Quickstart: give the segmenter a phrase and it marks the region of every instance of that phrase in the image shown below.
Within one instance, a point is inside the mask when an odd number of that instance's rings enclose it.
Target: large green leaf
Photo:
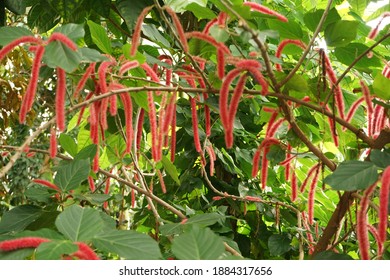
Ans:
[[[380,73],[378,73],[374,79],[373,85],[374,93],[377,96],[386,101],[390,100],[390,79],[387,78]]]
[[[76,42],[84,37],[85,33],[83,25],[70,23],[71,24],[66,24],[55,28],[54,32],[59,32],[64,34],[69,38],[75,42]]]
[[[75,160],[83,160],[87,159],[89,160],[93,159],[97,151],[97,145],[93,144],[92,144],[83,148],[79,151],[75,157]]]
[[[364,12],[367,7],[367,6],[370,1],[368,0],[348,0],[348,2],[351,6],[352,10],[361,16],[363,16]]]
[[[356,38],[358,25],[359,23],[356,21],[351,21],[341,20],[327,26],[325,30],[325,39],[328,46],[333,47],[340,47],[348,45],[350,42]]]
[[[216,213],[203,213],[205,214],[201,214],[195,215],[187,220],[185,224],[185,225],[192,224],[196,224],[200,226],[209,226],[214,224],[220,221],[225,217],[220,214]]]
[[[304,18],[304,22],[307,28],[314,32],[316,29],[319,23],[324,12],[324,11],[325,10],[321,9],[320,10],[316,10],[311,12],[305,13]],[[341,19],[341,18],[336,9],[334,8],[330,10],[322,27],[321,30],[322,31],[330,24],[336,22]]]
[[[197,20],[206,19],[212,19],[216,17],[215,13],[210,9],[204,6],[202,6],[197,3],[190,3],[190,4],[186,6],[186,10],[190,11],[199,19]]]
[[[54,27],[61,19],[56,11],[44,2],[40,2],[31,7],[29,11],[27,19],[28,26],[31,28],[37,28],[38,32],[42,33],[47,31]]]
[[[102,219],[98,210],[91,208],[83,208],[76,205],[72,205],[64,210],[58,217],[55,224],[60,232],[71,240],[74,241],[89,241],[99,233],[103,229],[104,223]]]
[[[370,161],[380,168],[385,168],[389,166],[390,166],[390,153],[388,150],[384,151],[382,151],[374,149],[374,150],[371,151],[370,156]]]
[[[38,260],[57,260],[62,259],[62,255],[69,255],[77,251],[78,250],[78,246],[70,241],[68,240],[55,240],[57,241],[45,242],[39,245],[36,251],[35,258]]]
[[[180,181],[178,176],[178,172],[176,168],[167,157],[163,157],[162,160],[162,161],[164,168],[171,178],[180,186]]]
[[[170,6],[174,11],[178,13],[183,12],[188,9],[185,8],[192,4],[196,4],[200,6],[201,7],[205,7],[208,1],[206,0],[190,0],[184,1],[170,0],[166,0],[166,5]]]
[[[289,20],[288,24],[284,23],[286,22],[280,22],[282,21],[271,19],[273,20],[268,20],[269,25],[270,29],[278,31],[281,38],[284,39],[302,39],[304,35],[301,26],[297,23],[295,21]]]
[[[324,182],[332,187],[333,189],[338,190],[350,191],[363,190],[367,188],[375,182],[378,178],[378,169],[372,162],[352,161],[348,161],[340,164],[335,171],[324,179]]]
[[[78,51],[82,57],[82,60],[85,62],[96,62],[107,61],[108,59],[107,57],[102,54],[98,51],[94,49],[86,48],[79,48]]]
[[[8,26],[4,27],[1,27],[0,30],[0,45],[2,46],[6,45],[15,40],[21,38],[19,37],[28,36],[33,36],[33,33],[29,30],[25,28],[21,27],[13,27]]]
[[[32,255],[35,249],[33,248],[25,248],[27,249],[23,249],[7,252],[1,252],[0,250],[0,260],[24,260],[28,257]]]
[[[62,133],[59,138],[59,140],[61,147],[73,157],[77,154],[77,145],[73,137],[70,136],[64,133]]]
[[[363,44],[359,43],[352,43],[344,47],[337,47],[334,52],[334,53],[338,60],[346,65],[350,65],[356,58],[368,49],[368,47]],[[368,56],[363,56],[355,65],[356,68],[365,69],[365,68],[374,67],[378,67],[382,64],[379,58],[375,56],[371,58],[366,57]]]
[[[106,231],[94,237],[92,241],[95,247],[100,250],[107,252],[115,253],[122,257],[126,259],[133,260],[139,260],[160,259],[162,256],[157,242],[147,235],[133,231],[129,231],[109,230],[111,231]]]
[[[80,63],[82,59],[81,55],[78,51],[74,51],[69,48],[60,41],[54,41],[50,43],[45,47],[45,52],[43,60],[46,62],[47,66],[51,68],[55,68],[59,67],[70,73],[77,68]]]
[[[54,184],[58,186],[63,192],[66,192],[78,188],[83,181],[87,179],[89,174],[90,168],[90,162],[87,158],[82,160],[73,160],[71,163],[58,167],[58,170],[54,180]]]
[[[72,16],[72,15],[80,6],[84,0],[46,0],[52,7],[54,9],[63,17],[66,19]]]
[[[100,25],[90,20],[87,21],[87,22],[89,29],[91,33],[93,43],[97,45],[98,48],[102,51],[107,54],[111,54],[112,52],[112,48],[110,39],[108,38],[106,30]]]
[[[123,19],[124,19],[129,29],[132,30],[139,15],[145,7],[149,6],[154,4],[153,0],[120,0],[116,1],[116,6]]]
[[[201,228],[197,226],[193,226],[189,231],[182,234],[174,238],[172,245],[172,251],[175,256],[179,259],[184,260],[215,260],[221,258],[225,251],[223,242],[221,238],[214,233],[208,228]]]
[[[268,240],[268,247],[272,256],[276,256],[281,255],[287,252],[291,249],[290,242],[291,244],[291,240],[287,234],[273,234]]]
[[[4,213],[0,223],[0,233],[15,232],[21,231],[25,229],[29,225],[39,218],[43,212],[41,208],[37,206],[29,205],[21,205],[14,208],[9,211]]]
[[[4,0],[5,4],[5,5],[7,8],[8,9],[14,13],[20,15],[24,14],[26,10],[26,5],[25,0]]]

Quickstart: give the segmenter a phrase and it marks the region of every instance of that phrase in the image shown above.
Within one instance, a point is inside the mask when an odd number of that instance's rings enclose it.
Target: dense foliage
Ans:
[[[367,15],[368,0],[325,1],[161,0],[16,0],[1,2],[0,13],[0,88],[0,259],[240,259],[389,259],[388,220],[390,177],[390,133],[388,116],[390,105],[390,39],[389,26],[366,24],[374,18],[380,23],[390,16],[388,4]]]

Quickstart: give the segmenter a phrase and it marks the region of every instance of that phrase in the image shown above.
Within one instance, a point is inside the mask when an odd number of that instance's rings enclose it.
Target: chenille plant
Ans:
[[[289,0],[279,2],[234,0],[182,1],[133,0],[101,1],[67,1],[65,7],[50,0],[31,1],[31,11],[46,2],[51,5],[45,17],[31,13],[10,14],[5,26],[0,28],[0,85],[2,89],[0,120],[1,129],[0,138],[0,259],[59,259],[63,260],[128,259],[373,259],[390,259],[390,251],[388,242],[390,170],[389,88],[390,84],[389,28],[383,25],[389,14],[384,7],[366,19],[358,1],[349,0],[348,14],[336,1],[318,0],[316,5]],[[366,22],[377,17],[379,24],[371,28]],[[7,95],[18,97],[11,102]]]

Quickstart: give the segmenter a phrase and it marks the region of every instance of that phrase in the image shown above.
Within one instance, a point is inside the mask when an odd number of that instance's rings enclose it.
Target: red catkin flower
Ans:
[[[375,189],[376,185],[376,183],[366,189],[360,202],[360,208],[357,213],[357,229],[356,227],[357,238],[359,242],[359,248],[361,259],[365,260],[369,260],[370,256],[369,255],[369,243],[367,225],[367,212],[369,201],[370,196]]]
[[[128,61],[121,66],[119,72],[120,75],[122,75],[126,72],[132,69],[139,67],[139,62],[134,60],[132,61]]]
[[[379,240],[380,240],[382,244],[386,241],[387,232],[388,218],[388,204],[389,200],[390,184],[390,166],[388,166],[383,172],[381,181],[382,185],[381,186],[379,200],[380,198],[379,207],[379,217],[378,232]]]
[[[65,71],[61,68],[57,67],[57,77],[58,77],[56,93],[56,113],[57,127],[60,132],[64,131],[65,129],[65,106],[66,84],[66,75]]]
[[[286,45],[291,44],[293,44],[303,49],[304,50],[306,49],[306,45],[300,40],[289,39],[285,39],[279,44],[275,54],[276,57],[279,58],[281,57],[282,52]],[[276,64],[276,67],[277,71],[282,71],[282,68],[280,64]]]
[[[297,198],[298,185],[297,181],[297,177],[295,173],[295,171],[294,169],[292,173],[291,171],[291,201],[293,201],[294,202]]]
[[[266,137],[274,137],[274,136],[276,133],[278,129],[285,120],[286,119],[282,118],[280,119],[273,124],[269,129],[267,133]]]
[[[0,61],[3,60],[6,55],[13,49],[17,46],[21,44],[29,43],[34,44],[41,44],[42,42],[43,41],[39,38],[35,38],[34,36],[23,36],[11,42],[3,47],[0,51]]]
[[[185,33],[185,37],[188,38],[196,38],[202,40],[211,44],[219,50],[219,49],[223,51],[223,53],[228,54],[230,54],[230,50],[222,43],[218,42],[211,36],[205,33],[197,31],[191,31],[193,32],[189,32]]]
[[[78,97],[82,89],[84,88],[87,81],[90,76],[94,73],[95,69],[96,63],[91,63],[87,68],[85,71],[85,72],[79,81],[73,94],[73,97],[76,98]]]
[[[164,194],[165,194],[167,190],[166,191],[166,187],[161,171],[159,169],[156,171],[159,178],[161,189]]]
[[[240,68],[244,68],[251,67],[261,69],[262,67],[261,63],[259,61],[252,59],[242,59],[235,63],[236,67]]]
[[[170,151],[171,155],[170,156],[171,162],[173,162],[175,161],[176,145],[176,113],[173,115],[171,126],[171,142]],[[174,112],[176,112],[176,103],[174,105]]]
[[[170,16],[171,16],[172,20],[177,32],[180,39],[180,41],[183,47],[184,52],[188,53],[189,49],[183,28],[181,23],[175,12],[168,6],[165,6],[165,9]]]
[[[49,43],[53,41],[59,41],[64,44],[69,48],[74,51],[78,50],[77,49],[77,45],[68,37],[64,34],[58,32],[54,32],[50,37],[47,42]]]
[[[32,181],[35,183],[42,185],[57,191],[60,192],[62,191],[59,188],[59,187],[52,183],[48,181],[41,179],[33,179]]]
[[[157,147],[157,136],[158,138],[157,131],[156,108],[154,103],[153,92],[149,91],[148,91],[147,95],[148,105],[149,113],[148,111],[150,125],[152,141],[152,156],[155,161],[159,161]]]
[[[382,72],[382,75],[386,77],[388,79],[390,79],[390,61],[388,61],[385,66]]]
[[[123,104],[125,113],[126,131],[126,153],[130,153],[133,141],[133,130],[132,119],[133,113],[131,97],[130,97],[129,93],[123,93],[119,95],[121,99]]]
[[[383,244],[380,240],[377,229],[373,226],[369,224],[367,224],[367,228],[369,232],[373,235],[377,243],[378,249],[377,253],[378,257],[376,258],[380,259],[383,253]]]
[[[144,120],[145,110],[142,108],[141,107],[138,119],[136,131],[137,131],[136,140],[136,146],[137,150],[140,150],[141,143],[142,137],[143,124]]]
[[[278,140],[274,138],[268,138],[264,139],[257,149],[254,156],[253,161],[252,173],[252,177],[254,177],[257,175],[258,171],[258,167],[262,150],[271,145],[276,145],[280,144],[279,140]]]
[[[253,10],[261,13],[275,16],[278,20],[285,22],[288,22],[288,19],[284,16],[280,14],[275,11],[257,3],[251,2],[244,2],[243,5],[248,6]]]
[[[268,162],[267,155],[270,149],[269,146],[265,146],[267,147],[264,147],[262,160],[261,173],[261,187],[263,190],[267,187],[266,186],[268,175]]]
[[[384,12],[380,17],[382,18],[380,19],[375,27],[371,29],[371,30],[368,35],[368,38],[371,39],[375,39],[379,32],[379,28],[382,22],[385,18],[390,16],[390,12]]]
[[[19,119],[20,123],[24,123],[26,118],[27,113],[31,110],[34,100],[37,89],[38,82],[39,76],[39,72],[41,65],[41,61],[43,57],[45,49],[43,46],[38,46],[36,52],[35,58],[32,67],[31,76],[29,84],[27,88],[26,93],[22,101],[21,108],[19,115]]]
[[[110,110],[110,114],[111,116],[115,116],[117,113],[117,97],[115,93],[113,96],[112,94],[109,98]]]
[[[115,64],[115,62],[111,61],[103,61],[100,65],[98,69],[99,83],[100,89],[102,93],[107,93],[108,91],[108,89],[106,81],[106,74],[108,70],[109,67]]]
[[[214,174],[214,161],[216,160],[216,156],[214,151],[212,147],[213,146],[206,146],[205,148],[209,156],[210,162],[210,176],[213,176]]]
[[[303,210],[302,215],[302,217],[303,225],[306,230],[306,235],[308,240],[310,244],[309,245],[309,253],[310,255],[313,254],[314,250],[314,245],[313,247],[314,241],[313,236],[311,232],[310,226],[308,225],[307,220],[306,214]]]
[[[56,157],[57,153],[57,139],[56,132],[54,128],[52,128],[50,134],[50,146],[49,148],[50,152],[50,156],[52,159]]]
[[[210,20],[205,26],[202,32],[206,34],[209,34],[211,27],[215,26],[214,25],[218,23],[219,18],[213,18],[215,19]]]
[[[0,251],[12,251],[25,248],[35,248],[37,247],[42,243],[51,241],[49,239],[38,237],[23,237],[21,238],[14,239],[10,240],[7,240],[0,242]]]
[[[360,84],[362,89],[363,96],[367,105],[368,119],[370,119],[373,113],[374,109],[373,110],[373,105],[371,95],[368,87],[364,82],[363,80],[360,80]]]
[[[82,260],[98,260],[100,259],[92,249],[86,244],[82,242],[75,242],[76,246],[77,244],[79,249],[76,253],[73,254],[77,257]]]
[[[198,124],[197,110],[196,105],[197,107],[195,98],[190,97],[191,110],[192,116],[192,125],[193,129],[194,139],[195,148],[198,153],[201,153],[202,151],[201,145],[199,137]]]
[[[94,173],[97,173],[99,170],[99,148],[98,148],[94,157],[93,161],[93,165],[92,169]]]
[[[138,16],[134,30],[132,38],[132,43],[130,51],[130,56],[135,56],[136,53],[138,48],[141,34],[141,30],[143,21],[152,8],[152,6],[147,6],[149,7],[144,8],[139,16]]]
[[[94,180],[92,176],[88,176],[88,180],[89,186],[91,192],[94,192],[96,188],[95,185]]]
[[[351,106],[348,113],[346,119],[344,119],[348,122],[350,122],[351,121],[359,106],[365,99],[366,98],[362,97],[358,99],[351,105]]]
[[[314,203],[315,193],[315,189],[317,185],[319,177],[321,166],[322,165],[318,164],[314,174],[314,176],[310,186],[308,204],[308,221],[310,225],[312,225],[314,221]]]
[[[217,49],[217,72],[219,79],[221,79],[222,80],[225,75],[225,61],[224,54],[223,50],[219,49]]]
[[[100,110],[99,123],[101,127],[101,130],[104,131],[108,128],[107,118],[107,114],[109,99],[109,97],[106,97],[100,101]],[[104,137],[104,133],[102,133],[102,138]]]

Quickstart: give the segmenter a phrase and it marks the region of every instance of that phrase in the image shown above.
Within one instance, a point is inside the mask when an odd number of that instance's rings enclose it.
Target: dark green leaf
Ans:
[[[273,234],[268,240],[268,247],[272,256],[278,256],[283,254],[287,252],[291,249],[290,242],[291,244],[291,240],[287,234]]]
[[[384,168],[383,169],[389,166],[390,166],[390,153],[387,151],[382,151],[374,149],[374,150],[371,151],[370,156],[370,161],[380,168]]]
[[[23,249],[7,252],[0,252],[0,260],[24,260],[32,255],[35,249],[31,248],[25,248],[27,249]]]
[[[112,52],[112,48],[110,39],[108,38],[106,30],[100,25],[88,19],[87,23],[89,27],[91,34],[93,43],[97,45],[100,50],[107,54],[111,54]]]
[[[0,45],[3,46],[4,46],[15,40],[20,38],[24,36],[33,36],[33,33],[29,30],[25,28],[21,27],[11,27],[7,26],[5,27],[1,27],[0,30]]]
[[[340,47],[348,45],[350,42],[356,38],[358,25],[359,23],[356,21],[351,21],[341,20],[336,22],[329,25],[328,26],[325,30],[325,39],[328,46],[333,47]]]
[[[201,228],[197,226],[193,226],[189,231],[182,234],[174,238],[172,246],[172,251],[175,256],[179,259],[184,260],[215,260],[221,258],[224,252],[224,245],[222,239],[214,233],[208,228]]]
[[[169,224],[165,224],[161,226],[159,228],[162,235],[167,236],[172,235],[176,235],[180,234],[183,230],[183,224],[179,223],[171,223]]]
[[[100,1],[92,0],[88,0],[86,4],[88,4],[88,7],[94,11],[98,14],[105,18],[108,18],[110,14],[111,6],[111,0],[98,0]]]
[[[95,247],[103,251],[110,253],[115,253],[124,258],[130,260],[143,260],[160,259],[162,256],[157,242],[147,235],[133,231],[128,230],[124,231],[114,230],[109,230],[111,231],[106,231],[94,237],[92,241]]]
[[[2,218],[0,222],[0,233],[16,232],[24,230],[28,225],[32,223],[36,220],[41,216],[43,212],[41,208],[37,206],[29,205],[22,205],[14,208],[9,211],[4,213]]]
[[[78,188],[83,181],[87,179],[89,174],[90,168],[90,163],[88,159],[82,160],[75,160],[70,163],[59,167],[56,175],[54,180],[54,184],[58,186],[63,192],[67,192],[74,189]]]
[[[359,190],[363,190],[367,188],[375,182],[378,178],[378,169],[372,162],[352,161],[348,161],[340,164],[335,171],[324,179],[324,182],[329,185],[336,190],[352,191]]]
[[[47,203],[52,195],[54,190],[52,191],[51,191],[46,187],[38,185],[36,185],[34,186],[28,187],[25,192],[26,197],[29,199],[34,200],[40,202],[45,202]]]
[[[360,43],[352,43],[344,47],[337,47],[334,52],[334,53],[338,60],[346,65],[350,65],[356,58],[368,49],[368,47]],[[374,56],[371,58],[366,57],[368,56],[363,56],[355,65],[356,68],[365,69],[365,68],[374,67],[378,67],[382,65],[381,61],[378,57]]]
[[[50,43],[45,47],[44,60],[50,68],[55,68],[60,67],[69,73],[76,69],[80,63],[82,58],[78,51],[74,51],[70,49],[61,42],[59,41],[54,41]]]
[[[62,148],[67,152],[73,157],[77,154],[77,145],[73,137],[70,136],[64,133],[62,133],[59,138],[59,142]]]
[[[218,222],[224,217],[217,213],[205,213],[203,214],[199,214],[194,216],[190,218],[186,221],[185,225],[192,224],[198,224],[196,225],[207,227],[205,226],[210,226]]]
[[[24,14],[26,11],[26,5],[25,0],[5,0],[5,5],[7,9],[8,9],[14,13],[20,15]]]
[[[378,73],[374,79],[373,86],[374,91],[375,95],[381,98],[386,101],[390,100],[390,90],[389,92],[390,84],[390,79],[387,78],[380,73]]]
[[[139,15],[145,7],[149,6],[154,4],[152,0],[120,0],[116,1],[116,6],[119,12],[124,19],[127,25],[130,30],[133,30],[136,21]]]
[[[278,31],[281,38],[284,39],[302,39],[303,37],[303,32],[301,26],[294,21],[290,20],[289,20],[288,24],[285,23],[278,20],[268,20],[269,25],[270,29]]]
[[[314,260],[353,260],[353,259],[350,255],[344,254],[338,254],[334,252],[330,251],[324,251],[315,255]]]
[[[84,37],[85,33],[83,25],[70,23],[71,24],[66,24],[55,28],[54,32],[59,32],[64,34],[68,37],[75,42],[76,42]]]
[[[304,22],[307,28],[308,27],[313,33],[316,29],[324,12],[323,8],[312,12],[305,13],[304,18]],[[335,8],[334,8],[330,10],[322,27],[321,30],[322,31],[330,24],[338,21],[341,19],[340,16]]]
[[[42,33],[47,31],[54,27],[61,19],[55,10],[43,2],[41,3],[37,3],[36,5],[32,6],[30,10],[27,18],[29,27],[34,28],[34,27],[38,29],[38,32],[42,32]]]
[[[51,229],[43,228],[41,229],[32,231],[30,230],[25,230],[15,235],[15,238],[26,237],[40,237],[50,239],[62,240],[65,239],[63,235],[62,235],[56,231],[55,231]]]
[[[89,208],[83,208],[77,205],[73,205],[65,209],[58,217],[55,223],[59,231],[72,241],[89,241],[97,235],[103,228],[104,224],[99,211],[95,209]]]
[[[176,168],[168,158],[164,156],[162,159],[162,161],[164,168],[171,178],[180,186],[180,182]]]
[[[64,18],[67,19],[72,16],[73,12],[74,14],[80,6],[84,0],[46,0],[51,6],[54,9]]]
[[[215,13],[207,7],[199,5],[198,3],[192,3],[186,6],[186,10],[193,12],[196,17],[200,20],[201,19],[212,19],[216,17]]]
[[[86,159],[90,160],[93,159],[97,151],[97,145],[93,144],[92,144],[80,150],[76,156],[75,156],[74,160],[82,160]]]
[[[45,242],[43,243],[38,246],[35,256],[37,260],[61,260],[63,255],[69,255],[77,251],[78,250],[78,246],[70,241],[68,240],[55,240],[57,241]]]
[[[55,228],[55,221],[57,217],[60,213],[61,212],[53,210],[51,211],[44,211],[40,217],[26,227],[26,229],[31,230],[38,230],[44,228]]]
[[[108,59],[107,57],[103,55],[98,51],[94,49],[86,48],[81,48],[77,50],[80,54],[83,62],[96,62],[107,61]]]

